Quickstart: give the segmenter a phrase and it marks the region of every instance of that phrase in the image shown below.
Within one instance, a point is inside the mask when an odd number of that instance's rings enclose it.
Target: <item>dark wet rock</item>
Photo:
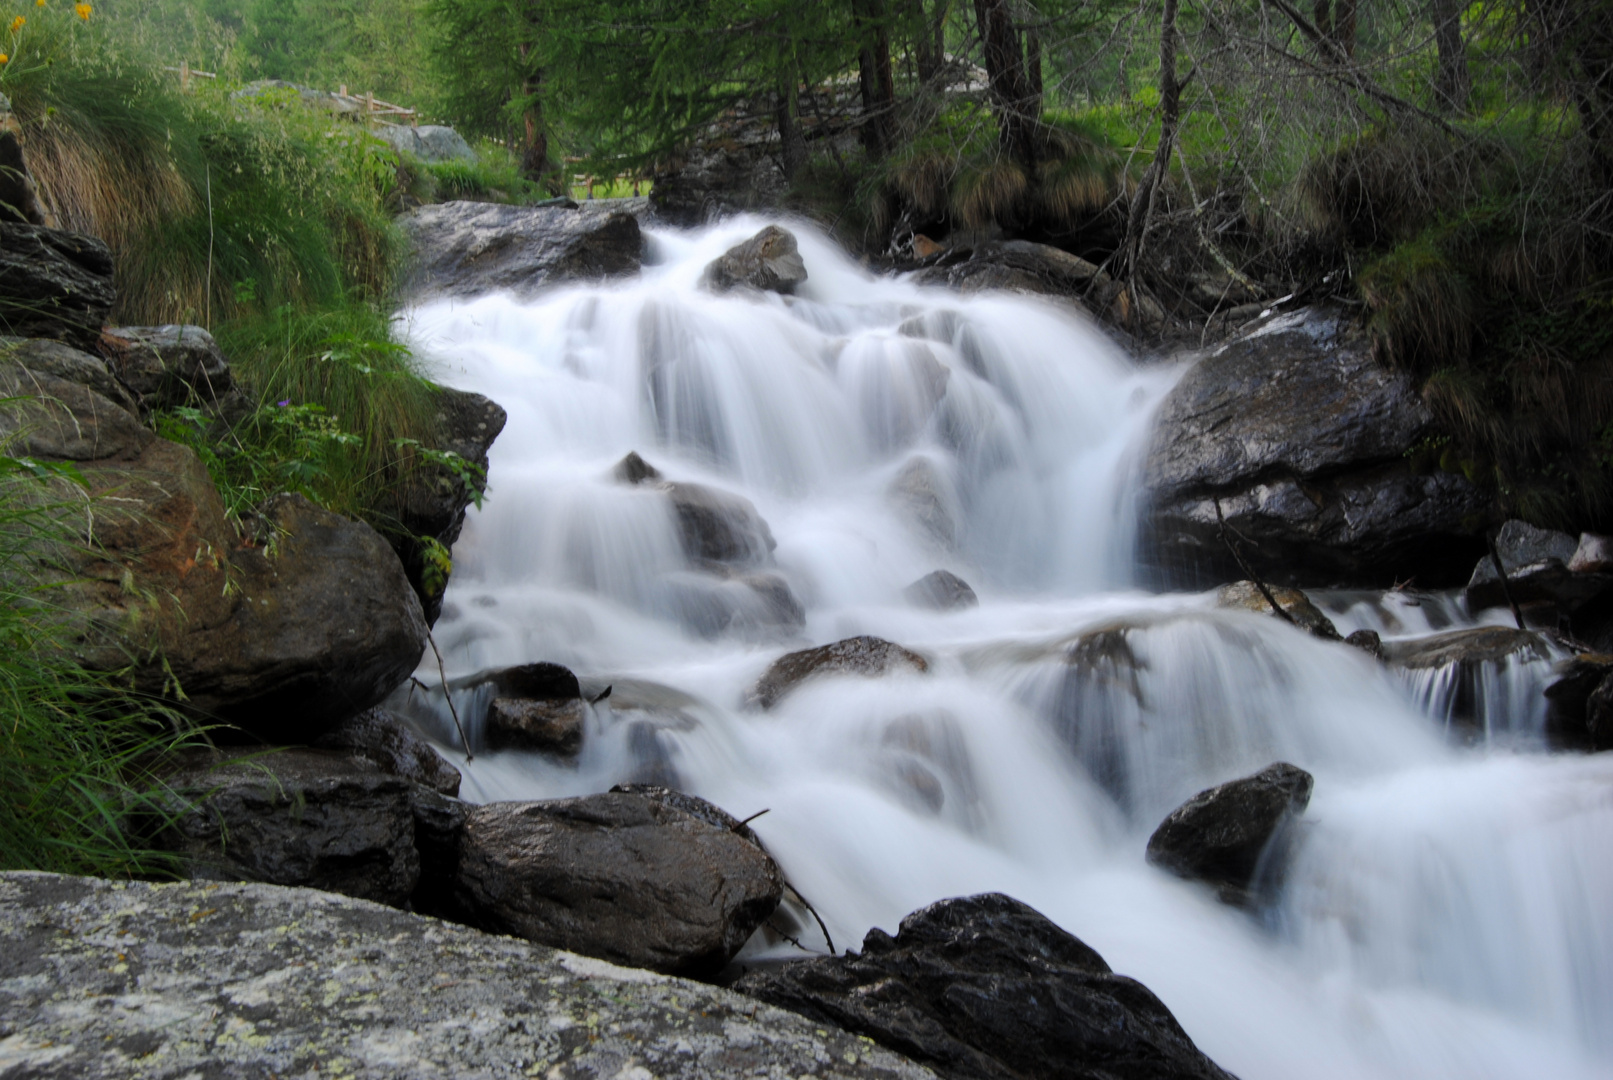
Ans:
[[[641,790],[539,802],[497,803],[468,809],[458,852],[451,918],[620,963],[671,973],[710,975],[723,967],[780,902],[784,880],[767,852],[742,834]]]
[[[167,646],[166,669],[188,696],[188,708],[235,724],[274,742],[309,740],[355,712],[375,706],[410,675],[425,648],[427,630],[418,601],[390,547],[371,527],[324,510],[294,494],[272,498],[258,511],[264,538],[276,540],[272,556],[262,547],[238,548],[229,559],[240,594],[225,620],[210,626],[188,622]]]
[[[1257,774],[1203,791],[1169,814],[1148,840],[1147,861],[1180,876],[1213,885],[1224,902],[1248,906],[1254,902],[1253,890],[1264,852],[1285,824],[1305,810],[1312,792],[1313,778],[1308,772],[1286,763],[1277,763]]]
[[[1602,750],[1613,749],[1613,655],[1582,653],[1559,663],[1556,668],[1556,679],[1543,691],[1548,702],[1547,734],[1559,745],[1569,748]]]
[[[1299,589],[1278,586],[1268,587],[1282,609],[1298,628],[1325,640],[1340,640],[1341,636],[1330,619],[1317,608],[1306,594]],[[1279,617],[1253,581],[1240,581],[1221,587],[1217,594],[1217,606],[1224,609],[1245,610]]]
[[[750,501],[742,496],[700,484],[672,482],[661,486],[670,499],[677,518],[683,548],[688,558],[696,562],[711,562],[741,566],[758,566],[769,562],[776,543],[768,525]]]
[[[489,704],[486,720],[485,745],[488,750],[533,750],[565,756],[574,755],[582,746],[586,719],[585,704],[581,699],[563,700],[539,700],[499,697]]]
[[[1511,519],[1502,526],[1496,538],[1496,551],[1508,579],[1505,590],[1488,554],[1478,560],[1465,591],[1470,611],[1507,605],[1507,593],[1520,606],[1548,604],[1569,615],[1613,586],[1613,574],[1588,570],[1584,561],[1577,572],[1568,566],[1578,554],[1579,544],[1570,534],[1537,528],[1521,521]]]
[[[360,1080],[402,1080],[539,1075],[558,1080],[658,1077],[662,1080],[751,1080],[759,1076],[844,1080],[919,1080],[930,1072],[850,1035],[715,987],[654,975],[333,895],[264,885],[119,883],[32,873],[0,874],[0,1027],[11,1072],[40,1080],[123,1080],[141,1075],[204,1076],[218,1080],[324,1075],[337,1071]]]
[[[1380,660],[1384,659],[1385,654],[1381,637],[1375,630],[1361,629],[1352,632],[1344,638],[1345,643],[1361,650]]]
[[[1433,418],[1408,376],[1375,361],[1368,336],[1341,310],[1313,307],[1277,318],[1201,357],[1161,405],[1144,472],[1150,505],[1144,528],[1145,555],[1163,582],[1199,586],[1243,575],[1228,551],[1217,516],[1217,498],[1228,527],[1244,539],[1245,555],[1265,581],[1289,585],[1332,584],[1386,585],[1413,576],[1423,585],[1458,584],[1452,568],[1468,566],[1483,550],[1482,528],[1489,497],[1457,472],[1417,472],[1412,449],[1435,431]]]
[[[492,672],[485,680],[493,686],[494,696],[488,707],[485,731],[486,748],[490,750],[513,749],[534,750],[565,755],[573,754],[580,748],[584,733],[586,714],[582,691],[576,675],[564,666],[549,662],[537,662]]]
[[[904,589],[903,595],[912,605],[940,610],[952,610],[978,606],[978,598],[970,586],[962,579],[946,570],[936,570]]]
[[[713,291],[721,293],[742,287],[791,295],[807,279],[808,275],[794,234],[776,225],[768,225],[746,241],[734,246],[706,267],[701,282]]]
[[[635,450],[627,454],[614,468],[613,475],[617,480],[632,485],[636,485],[649,481],[658,481],[662,479],[662,474],[639,455]]]
[[[428,162],[463,161],[476,162],[476,152],[454,128],[444,125],[407,125],[379,125],[371,129],[373,133],[401,153],[406,153],[421,161]]]
[[[1583,533],[1568,564],[1568,569],[1576,573],[1597,573],[1602,574],[1613,573],[1613,536]]]
[[[899,645],[871,636],[858,636],[827,645],[785,654],[772,664],[749,693],[750,703],[769,709],[805,679],[827,675],[855,675],[865,677],[879,677],[900,669],[924,674],[930,666],[923,657]]]
[[[890,500],[897,510],[924,533],[947,549],[958,540],[958,510],[956,494],[939,466],[929,458],[917,455],[904,465],[888,489]]]
[[[449,796],[457,796],[462,778],[459,771],[441,756],[428,742],[417,735],[403,720],[384,708],[376,707],[353,716],[319,737],[313,744],[316,748],[345,751],[350,757],[370,764],[384,773],[403,778]]]
[[[822,1024],[860,1034],[956,1080],[1230,1080],[1230,1076],[1201,1053],[1168,1010],[1144,985],[1113,972],[1098,953],[1024,904],[997,893],[938,902],[904,917],[895,938],[876,928],[865,937],[861,954],[801,960],[746,973],[733,988]]]
[[[135,462],[157,439],[141,424],[136,416],[92,387],[99,380],[91,370],[71,370],[59,354],[55,362],[32,367],[0,353],[0,399],[9,399],[0,404],[0,438],[10,454],[40,459],[78,462]]]
[[[28,168],[19,135],[22,128],[13,115],[9,98],[0,93],[0,222],[44,226],[51,224],[49,215],[39,199],[37,186]]]
[[[57,339],[80,348],[92,349],[116,302],[111,251],[103,241],[86,235],[29,224],[0,222],[0,334],[29,338]]]
[[[237,391],[228,363],[210,333],[199,326],[167,325],[155,327],[113,327],[102,332],[97,346],[124,385],[139,395],[143,406],[149,409],[167,409],[190,404],[218,404]]]
[[[678,227],[695,228],[736,212],[779,209],[784,204],[791,186],[781,167],[781,152],[772,99],[764,103],[742,104],[725,114],[678,151],[661,159],[656,165],[649,199],[657,219]]]
[[[1548,654],[1546,643],[1537,633],[1503,627],[1481,627],[1447,632],[1418,638],[1389,641],[1383,644],[1385,659],[1393,666],[1411,669],[1439,668],[1454,664],[1473,665],[1495,663],[1515,657],[1528,660],[1545,658]]]
[[[505,290],[526,295],[550,285],[626,276],[639,271],[644,240],[636,216],[615,206],[585,204],[574,210],[563,207],[528,207],[466,202],[450,202],[419,207],[398,220],[414,246],[414,262],[405,287],[411,297],[462,296]]]
[[[490,448],[505,426],[508,416],[502,407],[482,395],[440,386],[437,391],[436,433],[429,448],[454,454],[468,467],[463,471],[428,463],[421,466],[398,489],[390,510],[399,527],[390,539],[420,600],[429,626],[439,617],[447,579],[428,581],[428,538],[450,549],[460,535],[468,507],[485,492]]]
[[[190,807],[157,836],[158,847],[182,855],[185,875],[193,879],[260,882],[315,888],[399,907],[407,901],[419,879],[420,861],[414,845],[413,784],[343,752],[293,749],[222,757],[207,750],[190,755],[183,767],[166,779],[169,786]]]
[[[0,355],[37,374],[46,374],[86,387],[133,415],[139,415],[139,404],[102,358],[82,351],[58,341],[43,339],[21,339],[0,344]]]

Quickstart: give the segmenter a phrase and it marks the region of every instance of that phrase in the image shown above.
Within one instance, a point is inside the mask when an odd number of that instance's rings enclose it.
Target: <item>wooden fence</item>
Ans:
[[[378,99],[371,91],[361,95],[350,94],[345,83],[336,92],[326,96],[335,102],[339,113],[352,115],[361,118],[368,124],[377,123],[401,127],[404,122],[414,127],[419,125],[418,111]],[[190,92],[193,80],[198,78],[217,79],[218,74],[194,69],[182,61],[181,66],[164,68],[179,75],[182,92]]]

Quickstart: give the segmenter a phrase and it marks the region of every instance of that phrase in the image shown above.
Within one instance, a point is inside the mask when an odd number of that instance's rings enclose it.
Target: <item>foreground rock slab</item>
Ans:
[[[933,1074],[867,1042],[717,988],[628,969],[312,890],[253,885],[148,885],[22,873],[0,875],[0,1058],[28,1078],[90,1080],[151,1076],[235,1078],[328,1075],[397,1080],[542,1076],[563,1080],[603,1077],[732,1080],[759,1076],[916,1080]]]
[[[1252,891],[1263,855],[1283,825],[1306,809],[1315,783],[1307,771],[1286,763],[1276,763],[1257,774],[1203,791],[1172,812],[1149,838],[1147,860],[1182,877],[1203,881],[1216,887],[1222,901],[1246,906],[1253,902]]]
[[[426,867],[428,875],[453,879],[451,908],[441,913],[467,923],[623,963],[671,973],[705,976],[720,971],[777,906],[783,894],[782,872],[754,838],[733,819],[709,803],[700,814],[689,812],[689,797],[668,798],[652,788],[545,801],[496,803],[467,809],[453,867]]]
[[[92,348],[116,301],[111,250],[101,240],[82,234],[30,224],[0,223],[0,334],[57,339],[79,347]]]
[[[1230,1076],[1200,1052],[1166,1007],[1142,984],[1113,972],[1098,953],[1026,905],[998,893],[942,901],[906,916],[895,938],[876,928],[865,937],[862,954],[798,961],[746,974],[734,988],[824,1024],[839,1025],[926,1064],[944,1077],[972,1080],[1230,1080]]]

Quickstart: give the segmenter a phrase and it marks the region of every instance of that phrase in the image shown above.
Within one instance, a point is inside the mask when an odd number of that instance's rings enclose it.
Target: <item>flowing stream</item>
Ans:
[[[589,708],[586,744],[574,762],[521,752],[463,758],[437,693],[414,692],[414,713],[465,772],[464,796],[476,801],[585,794],[628,780],[670,782],[747,818],[802,893],[813,902],[840,948],[940,897],[1001,890],[1038,908],[1159,994],[1206,1054],[1244,1079],[1613,1077],[1613,757],[1545,753],[1538,696],[1549,665],[1518,662],[1477,687],[1487,740],[1453,739],[1448,723],[1449,673],[1399,678],[1357,649],[1316,640],[1266,616],[1216,610],[1213,595],[1149,595],[1132,581],[1134,497],[1152,412],[1180,372],[1135,365],[1095,328],[1045,302],[1003,295],[966,296],[868,276],[827,240],[794,224],[811,278],[794,297],[703,292],[702,267],[764,223],[747,218],[699,233],[651,232],[649,267],[634,281],[553,291],[527,303],[503,296],[421,305],[401,318],[442,382],[493,397],[510,417],[491,453],[489,500],[465,527],[437,636],[452,687],[494,668],[542,659],[566,664],[609,699]],[[1313,772],[1316,786],[1282,890],[1257,918],[1146,865],[1143,846],[1162,816],[1197,791],[1283,759]],[[633,450],[669,479],[748,497],[777,541],[743,572],[691,563],[665,491],[615,479],[614,466]],[[896,641],[930,658],[930,673],[808,681],[767,712],[746,705],[746,691],[782,652],[863,633]],[[1343,632],[1366,626],[1400,637],[1473,622],[1448,598],[1319,596]],[[938,613],[908,603],[903,588],[937,568],[956,572],[979,593],[979,607]],[[779,613],[779,581],[799,600],[804,628]],[[474,728],[479,694],[463,689],[454,698]],[[823,945],[811,923],[797,928],[805,945]],[[747,950],[794,952],[759,937]],[[439,687],[430,653],[418,678]]]

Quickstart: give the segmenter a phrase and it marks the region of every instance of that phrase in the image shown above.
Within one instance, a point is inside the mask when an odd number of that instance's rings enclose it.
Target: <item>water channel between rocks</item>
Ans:
[[[1545,753],[1537,693],[1550,665],[1517,663],[1477,687],[1488,739],[1466,747],[1447,736],[1440,676],[1400,679],[1361,651],[1311,638],[1269,617],[1215,609],[1212,596],[1147,594],[1132,579],[1136,478],[1153,410],[1180,372],[1135,365],[1095,328],[1032,298],[961,295],[868,276],[811,230],[795,227],[810,277],[795,297],[702,291],[703,266],[763,224],[751,218],[698,233],[652,232],[647,270],[634,281],[553,291],[527,303],[504,296],[426,304],[403,314],[407,333],[444,383],[493,397],[510,417],[491,453],[489,501],[467,521],[437,634],[452,686],[490,669],[542,659],[564,663],[610,698],[588,709],[586,741],[574,761],[510,751],[462,763],[465,797],[478,801],[577,795],[626,781],[670,782],[753,822],[795,886],[814,903],[841,948],[936,898],[999,890],[1035,906],[1157,993],[1204,1051],[1242,1079],[1613,1077],[1613,757]],[[1316,788],[1281,897],[1256,919],[1144,864],[1145,840],[1164,815],[1192,793],[1283,759],[1313,772]],[[619,480],[616,464],[635,450],[668,481],[704,484],[751,500],[777,546],[692,564],[664,488]],[[746,691],[781,652],[864,633],[925,654],[929,673],[810,681],[766,711],[746,705]],[[1368,626],[1391,638],[1471,622],[1451,601],[1318,596],[1342,632]],[[979,593],[980,606],[941,613],[912,605],[902,590],[935,569],[954,571]],[[439,695],[415,690],[411,710],[444,746],[456,743]],[[1126,626],[1122,649],[1070,651],[1083,633]],[[441,684],[429,652],[419,682]],[[791,945],[756,941],[747,949],[791,953]],[[474,724],[475,693],[455,697]]]

